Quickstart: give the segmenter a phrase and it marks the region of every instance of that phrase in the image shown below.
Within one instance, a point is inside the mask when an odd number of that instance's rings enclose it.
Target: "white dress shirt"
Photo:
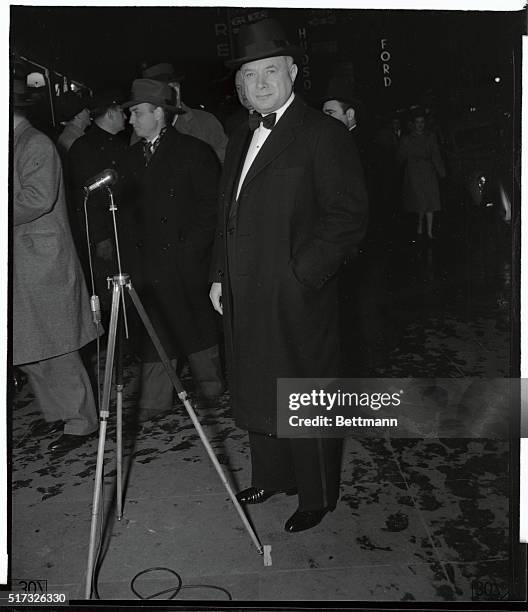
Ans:
[[[238,199],[244,180],[251,166],[266,140],[271,132],[271,130],[267,128],[261,123],[258,128],[254,131],[251,142],[249,146],[240,177],[237,190],[236,199]],[[294,94],[293,92],[285,104],[276,111],[276,117],[275,126],[286,110],[294,100]]]

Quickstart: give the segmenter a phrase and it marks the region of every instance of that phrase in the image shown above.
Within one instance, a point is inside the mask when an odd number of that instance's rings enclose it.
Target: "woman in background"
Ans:
[[[435,211],[441,210],[440,192],[438,178],[445,178],[445,169],[440,153],[436,136],[427,130],[425,124],[425,113],[420,109],[416,109],[412,115],[412,129],[410,133],[402,136],[398,152],[398,158],[404,165],[403,196],[403,209],[408,212],[418,213],[416,233],[421,236],[424,232],[423,223],[424,216],[426,220],[427,238],[433,239],[432,231]]]

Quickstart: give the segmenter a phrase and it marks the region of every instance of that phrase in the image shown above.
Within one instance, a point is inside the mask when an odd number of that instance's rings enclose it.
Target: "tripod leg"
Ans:
[[[116,464],[116,485],[117,489],[116,494],[116,513],[118,522],[122,519],[122,496],[123,492],[122,477],[122,458],[123,452],[122,439],[122,430],[123,422],[122,417],[123,395],[123,355],[124,351],[123,342],[123,335],[126,325],[124,318],[118,320],[116,353],[115,368],[116,372],[115,376],[116,396],[116,449],[117,453]],[[123,314],[124,312],[124,296],[122,295],[121,303],[123,304]],[[119,293],[123,293],[122,286]]]
[[[156,349],[168,375],[180,399],[183,403],[216,470],[230,497],[259,554],[263,554],[263,548],[230,486],[220,465],[195,413],[184,389],[178,377],[172,368],[167,355],[137,294],[130,282],[127,286],[131,298],[142,321]]]
[[[117,459],[116,474],[117,500],[116,515],[119,522],[122,518],[122,394],[122,386],[117,387],[116,422],[116,443]]]
[[[111,313],[103,389],[103,397],[99,417],[100,423],[98,449],[94,487],[89,550],[85,587],[85,598],[90,599],[92,591],[92,580],[94,571],[97,528],[99,521],[101,494],[103,485],[102,480],[107,422],[109,414],[110,392],[114,356],[120,294],[118,285],[114,283],[112,298]]]

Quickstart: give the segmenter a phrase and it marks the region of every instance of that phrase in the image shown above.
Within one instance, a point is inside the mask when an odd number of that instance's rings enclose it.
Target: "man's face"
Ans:
[[[130,123],[138,137],[147,139],[151,139],[157,136],[160,131],[159,121],[157,120],[155,112],[156,107],[149,103],[141,103],[130,107]]]
[[[264,114],[271,113],[279,109],[290,97],[297,72],[297,67],[293,62],[290,66],[284,56],[258,60],[244,64],[240,70],[245,94],[250,105],[259,112]]]
[[[413,122],[415,131],[419,134],[423,134],[425,130],[425,117],[423,117],[419,116],[415,118]]]
[[[345,111],[343,111],[341,104],[336,100],[330,100],[325,102],[322,109],[324,113],[341,122],[347,127],[349,127],[349,120]]]

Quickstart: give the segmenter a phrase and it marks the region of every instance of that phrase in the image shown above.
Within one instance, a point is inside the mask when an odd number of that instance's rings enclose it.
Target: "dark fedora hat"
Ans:
[[[291,56],[296,60],[300,60],[304,52],[300,46],[293,44],[288,40],[285,32],[281,24],[276,19],[268,18],[257,22],[243,26],[239,30],[236,42],[236,57],[230,60],[226,61],[226,66],[237,69],[245,63],[270,57],[283,56]]]
[[[31,106],[36,102],[32,97],[28,87],[25,80],[16,78],[12,82],[12,100],[14,108],[22,108],[26,107]]]
[[[348,104],[354,108],[359,103],[354,94],[354,85],[349,79],[341,77],[333,77],[330,81],[321,100],[322,103],[333,100]]]
[[[182,113],[182,110],[173,104],[173,89],[168,85],[158,80],[141,78],[134,80],[132,86],[131,99],[122,105],[123,108],[128,108],[135,105],[143,103],[148,103],[161,107],[174,113]]]
[[[109,89],[107,90],[102,90],[96,91],[89,103],[89,109],[92,115],[96,116],[105,113],[110,108],[121,105],[124,101],[126,96],[124,96],[122,92],[116,89]]]
[[[57,98],[56,103],[58,118],[60,122],[67,122],[73,119],[78,114],[85,109],[88,109],[89,104],[87,100],[72,91],[69,91],[62,94]]]
[[[142,72],[142,77],[146,79],[152,79],[166,83],[175,82],[180,82],[184,79],[184,75],[176,72],[173,65],[167,62],[156,64],[145,68]]]

